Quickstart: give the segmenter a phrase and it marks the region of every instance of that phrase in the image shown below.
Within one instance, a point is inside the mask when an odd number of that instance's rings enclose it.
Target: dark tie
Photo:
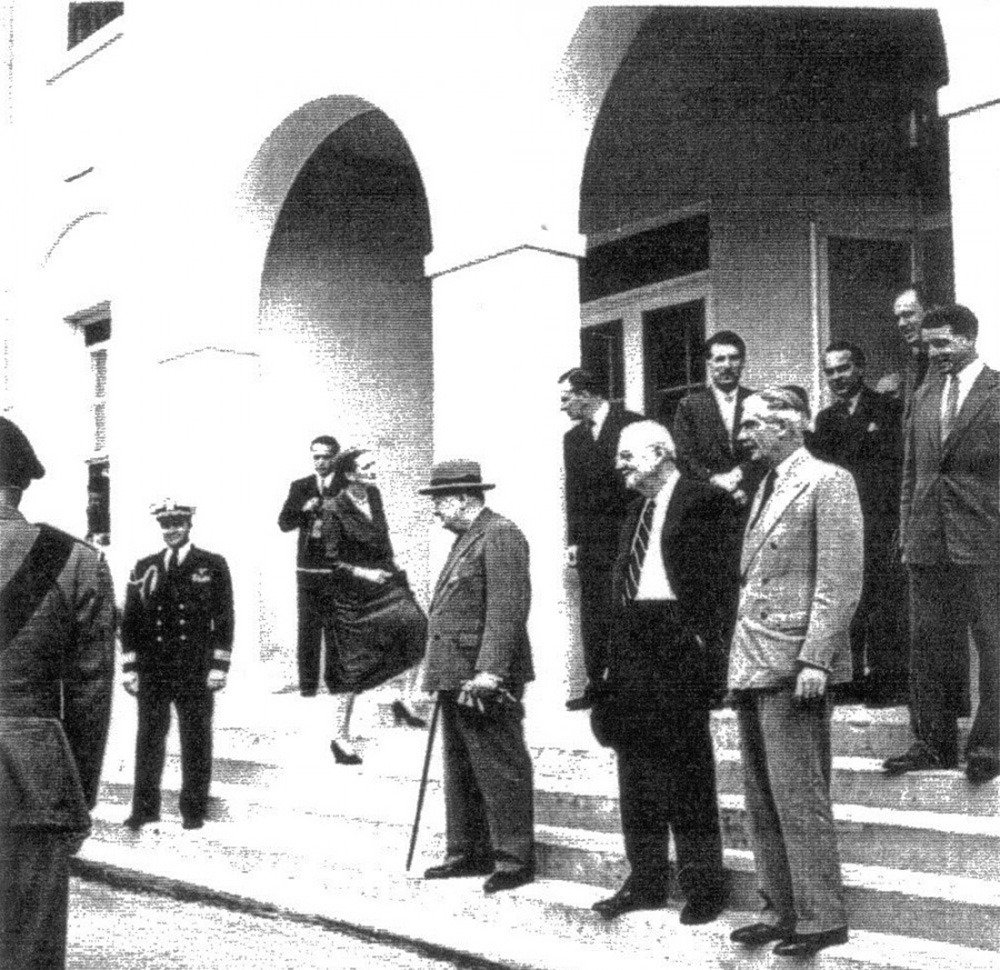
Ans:
[[[944,410],[941,419],[941,440],[942,444],[946,441],[954,427],[958,413],[959,379],[953,374],[948,376]]]
[[[748,527],[748,531],[754,527],[759,520],[764,509],[773,493],[776,479],[776,474],[773,470],[768,473],[763,481],[761,488],[761,499],[751,522]]]
[[[642,568],[647,551],[651,532],[651,527],[655,509],[655,502],[648,499],[637,524],[636,531],[631,546],[625,583],[624,599],[628,601],[633,600],[637,594]]]

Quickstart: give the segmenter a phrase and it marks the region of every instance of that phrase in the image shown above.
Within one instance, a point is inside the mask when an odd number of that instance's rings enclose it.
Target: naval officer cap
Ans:
[[[181,504],[171,498],[166,498],[161,501],[150,506],[150,512],[160,523],[165,520],[178,519],[190,520],[196,511],[196,506]]]
[[[26,436],[15,423],[4,417],[0,417],[0,486],[12,487],[20,489],[27,488],[31,481],[43,477],[46,471],[37,458],[31,444]]]

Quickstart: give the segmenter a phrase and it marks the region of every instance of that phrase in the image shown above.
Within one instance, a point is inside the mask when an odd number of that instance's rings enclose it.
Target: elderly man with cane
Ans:
[[[488,874],[482,889],[488,894],[521,886],[533,880],[533,771],[523,734],[523,690],[533,673],[526,623],[530,605],[529,553],[526,539],[515,524],[484,506],[484,492],[495,486],[483,482],[478,463],[458,459],[434,465],[430,484],[420,492],[434,499],[434,515],[457,537],[435,587],[430,609],[424,689],[438,692],[438,707],[443,730],[447,849],[444,861],[424,872],[428,880]]]

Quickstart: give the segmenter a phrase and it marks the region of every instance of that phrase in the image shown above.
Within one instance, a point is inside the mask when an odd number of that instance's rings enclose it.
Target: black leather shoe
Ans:
[[[123,821],[123,826],[134,832],[139,831],[142,825],[159,821],[161,816],[143,815],[132,814]]]
[[[567,711],[573,712],[587,710],[593,707],[593,698],[586,693],[577,697],[568,700],[565,705]]]
[[[534,878],[534,872],[530,869],[522,869],[518,870],[494,872],[483,884],[483,891],[487,894],[492,894],[499,891],[513,889],[532,882]]]
[[[996,778],[1000,773],[1000,759],[996,753],[984,748],[975,748],[967,754],[966,774],[968,781],[973,784],[982,784]]]
[[[193,817],[191,818],[185,818],[182,823],[182,829],[199,829],[204,827],[205,822],[203,818]]]
[[[411,713],[403,702],[398,699],[392,702],[391,708],[394,724],[397,726],[403,725],[413,728],[425,728],[427,724],[426,720]]]
[[[790,938],[778,943],[772,951],[775,955],[803,958],[809,957],[828,947],[848,943],[849,936],[847,926],[832,930],[813,934],[793,934]]]
[[[794,936],[794,931],[786,925],[758,922],[740,927],[732,931],[730,935],[730,941],[745,946],[754,947],[763,945],[770,942],[779,941],[786,941]]]
[[[424,879],[444,879],[486,875],[491,873],[493,867],[491,863],[474,860],[463,860],[455,862],[448,862],[428,868],[424,874]]]
[[[362,764],[362,759],[356,752],[348,752],[339,745],[335,739],[330,744],[330,748],[337,764],[350,765],[358,765]]]
[[[957,766],[957,759],[940,757],[923,744],[916,743],[908,751],[900,755],[888,758],[883,763],[884,773],[888,776],[897,776],[908,772],[930,770],[952,769]]]
[[[682,925],[700,925],[714,921],[725,909],[725,897],[720,893],[701,897],[695,896],[688,899],[681,911],[679,920]]]
[[[595,902],[591,908],[603,918],[610,920],[629,912],[640,910],[651,910],[663,908],[666,904],[668,897],[668,892],[639,891],[628,887],[624,887],[612,896]]]

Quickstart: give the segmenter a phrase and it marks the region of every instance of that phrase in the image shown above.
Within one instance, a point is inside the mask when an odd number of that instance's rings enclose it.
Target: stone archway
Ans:
[[[262,243],[258,329],[261,408],[259,438],[269,457],[265,486],[273,500],[275,519],[290,480],[309,474],[308,445],[317,434],[333,434],[342,444],[361,443],[378,450],[381,480],[398,560],[418,590],[426,585],[428,534],[426,509],[415,493],[431,462],[433,384],[430,282],[424,277],[423,260],[431,245],[430,216],[420,172],[403,134],[384,113],[355,98],[331,98],[303,107],[274,132],[255,159],[244,185],[245,208]],[[294,539],[275,532],[264,540],[274,552],[261,560],[261,653],[286,680],[294,674]]]

